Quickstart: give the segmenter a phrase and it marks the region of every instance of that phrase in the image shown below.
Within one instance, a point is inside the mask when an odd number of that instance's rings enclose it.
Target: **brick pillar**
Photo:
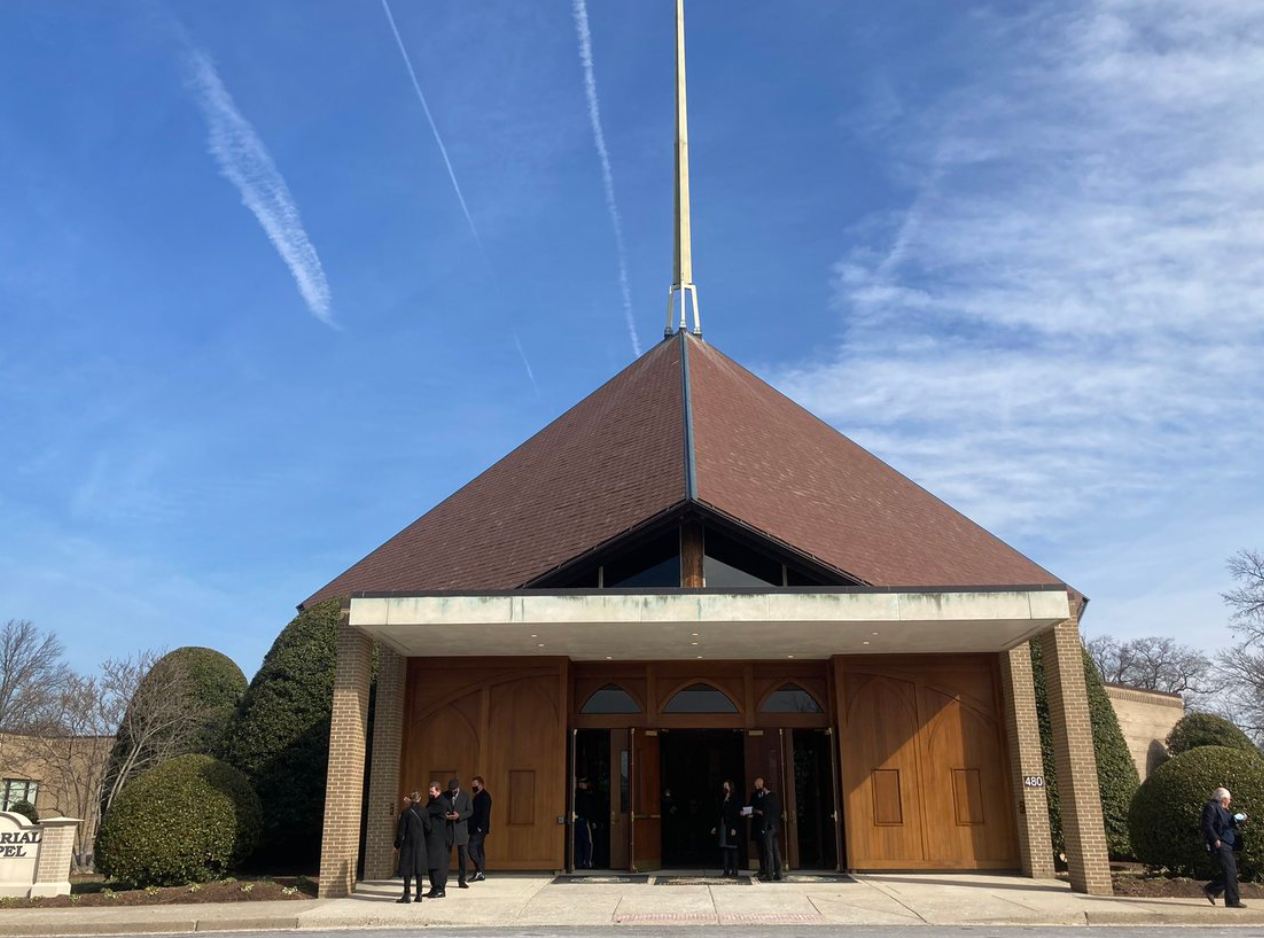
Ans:
[[[1049,879],[1055,876],[1054,860],[1045,788],[1027,788],[1022,781],[1026,776],[1043,776],[1044,772],[1033,679],[1031,652],[1027,642],[999,655],[1006,731],[1010,759],[1011,787],[1013,793],[1022,872],[1027,877]]]
[[[353,891],[358,857],[365,764],[368,708],[371,677],[372,641],[349,624],[349,604],[344,604],[338,627],[337,642],[337,662],[334,680],[329,758],[320,867],[319,897],[346,897]]]
[[[76,829],[81,822],[76,818],[54,817],[40,821],[38,825],[42,832],[36,863],[34,882],[30,890],[30,897],[51,897],[71,894],[69,876],[73,859],[73,851]]]
[[[1096,895],[1111,895],[1112,887],[1084,673],[1083,653],[1076,619],[1074,615],[1040,637],[1043,663],[1049,704],[1062,824],[1071,884],[1074,891]]]
[[[401,788],[400,772],[406,667],[406,658],[379,644],[378,655],[378,668],[373,727],[373,744],[368,793],[364,875],[367,880],[389,879],[396,875],[394,840],[401,798],[408,791]],[[425,784],[413,779],[406,784]]]

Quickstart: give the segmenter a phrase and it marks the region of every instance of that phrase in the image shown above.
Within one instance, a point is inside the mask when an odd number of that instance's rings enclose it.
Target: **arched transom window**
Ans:
[[[694,683],[679,691],[671,698],[663,709],[663,713],[738,713],[738,708],[726,694],[714,686],[703,683]]]
[[[796,683],[786,683],[769,695],[760,709],[765,713],[805,713],[818,714],[823,712],[822,708],[814,696]]]
[[[626,714],[641,713],[642,709],[627,691],[618,685],[613,683],[603,686],[594,692],[583,705],[581,712],[585,714]]]

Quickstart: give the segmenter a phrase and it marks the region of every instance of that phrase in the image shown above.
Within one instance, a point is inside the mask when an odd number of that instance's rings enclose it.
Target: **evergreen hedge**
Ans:
[[[1201,831],[1201,813],[1217,787],[1227,787],[1233,794],[1233,810],[1264,811],[1264,758],[1238,748],[1215,746],[1201,746],[1176,756],[1154,770],[1140,787],[1133,801],[1128,819],[1135,858],[1153,868],[1165,868],[1179,875],[1208,878],[1216,872],[1219,864],[1207,850]],[[1244,881],[1259,880],[1264,872],[1264,838],[1256,837],[1249,828],[1244,832],[1242,852],[1238,856],[1239,877]]]
[[[207,755],[191,754],[169,759],[134,779],[120,794],[104,819],[96,841],[95,858],[97,869],[115,880],[138,886],[171,885],[210,880],[235,868],[254,848],[260,832],[261,806],[247,779],[241,772]]]
[[[1129,806],[1139,785],[1139,776],[1126,744],[1115,713],[1106,694],[1098,670],[1086,650],[1083,654],[1084,669],[1108,850],[1112,858],[1125,858],[1131,855],[1128,821]],[[1030,643],[1032,657],[1048,806],[1055,855],[1065,853],[1065,842],[1061,822],[1058,781],[1053,751],[1052,728],[1042,659],[1038,639]]]
[[[1230,721],[1214,715],[1205,713],[1191,713],[1185,715],[1173,728],[1166,741],[1169,754],[1175,756],[1199,747],[1208,746],[1220,746],[1238,749],[1260,755],[1259,750],[1246,734]]]
[[[342,600],[332,599],[305,610],[293,619],[278,636],[248,688],[224,737],[220,757],[246,774],[256,789],[265,812],[260,854],[266,860],[277,860],[296,865],[311,865],[319,859],[329,748],[329,734],[336,655],[337,628]]]
[[[191,687],[191,703],[203,713],[204,726],[191,751],[206,754],[213,754],[219,749],[224,734],[247,689],[247,681],[241,669],[231,658],[213,649],[203,647],[187,646],[178,648],[164,656],[160,661],[184,668]]]
[[[11,805],[8,809],[9,812],[19,814],[25,817],[32,823],[38,823],[39,819],[38,813],[36,807],[30,801],[24,800],[19,800]]]

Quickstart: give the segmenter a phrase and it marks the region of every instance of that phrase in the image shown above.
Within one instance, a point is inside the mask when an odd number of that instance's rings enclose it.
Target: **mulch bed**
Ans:
[[[1113,878],[1114,891],[1117,896],[1145,898],[1203,898],[1202,888],[1206,882],[1187,878],[1162,875],[1142,875],[1116,874]],[[1264,884],[1245,883],[1239,887],[1243,899],[1264,899]]]
[[[273,900],[308,900],[316,897],[317,885],[315,879],[303,876],[283,877],[230,878],[201,884],[167,887],[135,888],[122,884],[104,882],[100,877],[86,878],[71,884],[72,895],[38,899],[10,898],[0,899],[0,908],[16,908],[107,907],[201,903],[242,902]]]

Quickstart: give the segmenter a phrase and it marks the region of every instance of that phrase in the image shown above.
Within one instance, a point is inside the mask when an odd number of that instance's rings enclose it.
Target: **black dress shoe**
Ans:
[[[458,888],[465,889],[469,888],[468,882],[458,882]]]
[[[480,882],[486,880],[485,874],[482,872],[476,872],[471,879],[472,882]]]
[[[1216,897],[1208,886],[1201,887],[1204,895],[1208,902],[1214,906]]]
[[[1241,902],[1231,904],[1227,904],[1226,908],[1244,909],[1248,907],[1245,904]]]
[[[405,894],[400,898],[396,900],[397,904],[408,904],[412,901],[409,896],[410,895]],[[420,898],[417,900],[420,901]]]
[[[446,891],[438,891],[440,892],[431,893],[427,894],[427,898],[431,898],[438,899],[446,897]]]

